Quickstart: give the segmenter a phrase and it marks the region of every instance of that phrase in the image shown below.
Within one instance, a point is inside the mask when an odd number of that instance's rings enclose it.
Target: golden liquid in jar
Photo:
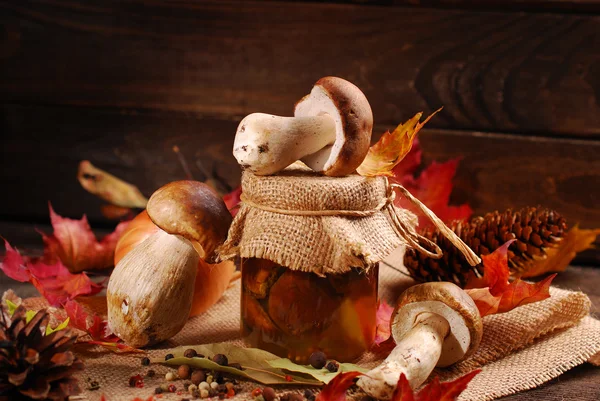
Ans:
[[[264,259],[251,258],[241,260],[242,274],[241,327],[243,336],[250,346],[263,349],[282,357],[286,357],[297,363],[307,363],[309,356],[316,350],[324,351],[328,358],[340,361],[351,361],[370,348],[375,338],[377,302],[378,274],[378,265],[367,272],[358,269],[345,273],[320,277],[313,273],[293,271]]]

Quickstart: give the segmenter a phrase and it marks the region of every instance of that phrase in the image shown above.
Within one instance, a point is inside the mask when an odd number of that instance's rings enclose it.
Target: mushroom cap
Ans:
[[[357,86],[341,78],[331,76],[322,78],[317,81],[309,94],[296,103],[294,113],[295,117],[304,117],[328,114],[334,119],[336,128],[336,139],[333,145],[327,147],[301,160],[315,170],[329,176],[344,176],[354,172],[366,157],[370,145],[373,123],[373,114],[367,98]]]
[[[402,293],[397,302],[391,321],[391,329],[393,338],[397,341],[413,328],[418,315],[425,312],[438,314],[446,319],[450,326],[450,331],[443,342],[441,355],[437,365],[441,367],[448,366],[457,362],[472,354],[478,347],[481,340],[483,330],[481,317],[473,299],[457,285],[447,282],[432,282],[412,286]]]
[[[155,191],[148,201],[146,210],[152,222],[169,234],[179,235],[191,241],[194,246],[199,252],[201,258],[209,262],[213,262],[215,258],[215,249],[225,241],[232,221],[232,217],[221,197],[209,186],[201,182],[189,180],[183,180],[169,183]]]

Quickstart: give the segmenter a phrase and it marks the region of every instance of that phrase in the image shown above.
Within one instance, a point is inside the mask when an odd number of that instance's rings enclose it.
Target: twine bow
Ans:
[[[408,224],[399,217],[394,205],[394,201],[396,197],[396,189],[423,213],[434,225],[465,257],[468,263],[473,266],[481,263],[481,259],[451,230],[427,207],[400,184],[391,183],[384,177],[387,190],[386,196],[375,208],[368,210],[290,210],[277,208],[262,204],[256,203],[246,197],[243,192],[240,198],[241,202],[248,206],[274,213],[297,216],[333,216],[366,217],[382,211],[388,214],[399,237],[405,239],[410,246],[431,258],[438,259],[443,256],[443,252],[437,244],[416,232],[413,226]],[[425,244],[434,249],[434,253],[420,244]]]

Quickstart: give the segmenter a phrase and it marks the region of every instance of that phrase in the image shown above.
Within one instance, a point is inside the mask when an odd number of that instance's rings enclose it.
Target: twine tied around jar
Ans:
[[[423,213],[433,224],[465,257],[468,263],[472,266],[480,264],[481,260],[473,251],[428,208],[401,185],[396,183],[391,183],[384,177],[387,190],[386,197],[376,206],[369,210],[293,210],[277,208],[254,202],[242,193],[240,199],[245,205],[272,213],[295,216],[334,216],[357,217],[366,217],[382,211],[388,214],[398,236],[405,239],[410,246],[431,258],[438,259],[443,256],[443,252],[439,246],[427,238],[419,234],[412,225],[406,223],[398,215],[394,206],[394,201],[396,197],[396,189]],[[434,249],[434,253],[420,244],[425,244]]]

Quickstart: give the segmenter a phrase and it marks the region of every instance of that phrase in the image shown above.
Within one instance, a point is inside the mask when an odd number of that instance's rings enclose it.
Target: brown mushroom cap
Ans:
[[[213,262],[215,257],[214,250],[226,240],[232,217],[221,197],[209,186],[201,182],[188,180],[170,182],[155,191],[148,201],[147,212],[151,220],[160,228],[170,234],[179,235],[195,243],[199,244],[203,253],[200,257],[209,262]]]
[[[472,354],[478,347],[481,340],[483,330],[481,317],[473,299],[464,291],[453,283],[445,282],[433,282],[416,285],[409,288],[399,297],[391,321],[391,329],[393,337],[397,341],[405,335],[413,327],[418,314],[426,312],[435,313],[445,318],[450,326],[450,332],[444,340],[442,347],[442,352],[437,366],[448,366]]]
[[[316,82],[310,94],[301,99],[295,106],[294,116],[299,117],[304,117],[328,114],[334,119],[336,127],[336,138],[335,143],[314,154],[302,159],[307,164],[316,171],[319,171],[328,176],[344,176],[354,172],[366,157],[370,145],[373,123],[373,114],[368,101],[362,91],[353,84],[341,78],[331,76],[322,78]]]

